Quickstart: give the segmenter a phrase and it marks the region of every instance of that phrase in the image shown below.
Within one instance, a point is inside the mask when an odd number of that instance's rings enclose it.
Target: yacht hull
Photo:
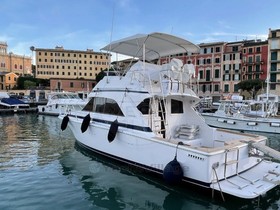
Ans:
[[[274,118],[239,118],[228,116],[229,117],[215,115],[215,113],[201,113],[204,118],[206,123],[210,126],[220,128],[235,130],[244,131],[260,132],[269,133],[275,133],[280,134],[280,119]]]
[[[155,137],[153,133],[128,129],[119,127],[115,139],[111,142],[106,138],[110,128],[110,124],[106,124],[92,121],[84,133],[81,132],[82,118],[71,116],[68,124],[79,144],[88,149],[113,159],[123,162],[132,166],[147,170],[154,173],[163,174],[166,165],[176,157],[181,166],[184,175],[182,181],[194,184],[202,187],[219,191],[242,198],[251,199],[263,194],[277,185],[280,180],[280,165],[269,162],[261,162],[259,158],[248,157],[248,144],[242,143],[234,149],[230,146],[228,152],[226,147],[218,147],[204,150],[191,146],[179,145],[171,141],[167,141],[162,138]],[[240,190],[244,183],[233,185],[230,180],[235,180],[238,174],[242,174],[246,177],[243,181],[247,183],[247,189]],[[273,176],[273,181],[268,181],[263,178],[268,175]],[[238,166],[232,162],[236,162],[236,155],[239,155]],[[269,173],[269,171],[275,171],[274,175]],[[256,180],[253,184],[248,180]],[[264,169],[259,174],[260,168]],[[64,117],[60,116],[61,120]],[[238,172],[235,170],[238,167]]]

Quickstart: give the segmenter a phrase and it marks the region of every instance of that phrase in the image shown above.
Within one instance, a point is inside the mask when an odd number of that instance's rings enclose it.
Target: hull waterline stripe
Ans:
[[[142,93],[147,94],[150,92],[144,91],[138,91],[130,90],[126,89],[122,90],[109,89],[103,90],[96,89],[96,90],[91,91],[94,92],[125,92],[138,93]]]
[[[118,123],[119,127],[123,127],[131,129],[136,130],[147,132],[152,132],[151,128],[149,127],[145,127],[134,125],[122,123]],[[92,121],[106,124],[111,125],[112,123],[112,121],[109,121],[95,118],[91,118]],[[72,115],[67,115],[69,116],[77,118],[84,119],[84,117]]]

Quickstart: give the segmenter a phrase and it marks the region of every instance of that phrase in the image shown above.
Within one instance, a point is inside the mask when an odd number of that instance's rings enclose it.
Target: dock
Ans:
[[[10,114],[14,114],[16,113],[20,114],[33,113],[37,113],[38,111],[37,107],[32,107],[28,108],[20,108],[16,109],[14,108],[0,109],[0,115]]]

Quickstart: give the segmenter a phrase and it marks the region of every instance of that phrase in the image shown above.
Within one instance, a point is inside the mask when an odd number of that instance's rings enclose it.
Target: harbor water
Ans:
[[[164,183],[161,177],[156,177],[139,170],[125,166],[84,150],[75,144],[75,140],[69,128],[62,132],[60,128],[61,121],[56,117],[39,115],[31,113],[27,114],[4,115],[0,116],[0,209],[12,210],[75,209],[83,210],[92,209],[124,209],[163,210],[220,209],[280,209],[280,186],[257,199],[251,200],[238,199],[233,197],[226,197],[225,203],[221,198],[220,194],[216,192],[213,199],[211,193],[205,193],[193,186],[170,186]],[[280,151],[280,135],[268,135],[269,140],[268,145]]]

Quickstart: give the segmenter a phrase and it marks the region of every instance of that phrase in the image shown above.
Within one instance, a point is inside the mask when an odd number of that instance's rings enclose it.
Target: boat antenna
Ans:
[[[115,6],[115,4],[113,4],[113,9],[112,22],[111,27],[110,40],[109,51],[111,51],[112,36],[113,32],[114,20]],[[107,84],[108,82],[108,78],[110,65],[109,63],[107,70],[107,74],[106,72],[107,76]],[[111,60],[110,61],[111,63]]]

